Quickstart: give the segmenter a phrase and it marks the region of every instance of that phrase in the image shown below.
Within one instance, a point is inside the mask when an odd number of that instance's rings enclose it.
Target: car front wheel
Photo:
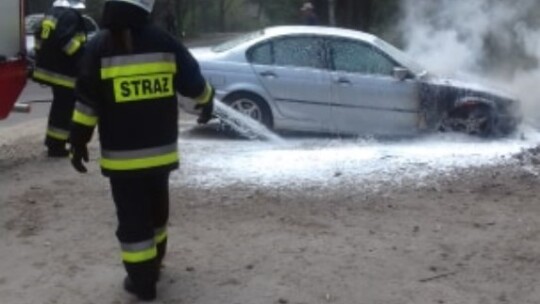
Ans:
[[[484,137],[488,137],[494,134],[494,120],[491,108],[488,106],[479,105],[472,107],[463,107],[455,109],[449,113],[443,120],[441,127],[441,131],[452,131],[465,133],[469,135]]]

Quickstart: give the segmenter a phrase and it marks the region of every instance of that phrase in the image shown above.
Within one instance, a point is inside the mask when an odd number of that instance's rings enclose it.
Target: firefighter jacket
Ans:
[[[36,65],[32,75],[33,79],[38,82],[47,85],[64,87],[73,89],[75,85],[75,81],[78,63],[83,52],[83,48],[87,38],[83,16],[77,10],[63,7],[53,7],[45,16],[35,34],[36,54]]]
[[[165,32],[150,24],[131,30],[132,53],[113,50],[112,35],[108,30],[101,32],[87,45],[76,87],[76,92],[78,99],[73,116],[71,139],[72,145],[85,145],[90,140],[94,126],[98,125],[101,148],[101,158],[100,163],[103,175],[111,177],[138,176],[145,174],[170,172],[178,167],[179,159],[177,143],[178,137],[178,103],[176,93],[195,99],[200,106],[209,103],[213,96],[213,89],[202,76],[197,62],[183,45]]]

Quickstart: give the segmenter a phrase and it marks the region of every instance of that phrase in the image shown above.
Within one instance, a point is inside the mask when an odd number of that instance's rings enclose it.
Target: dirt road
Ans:
[[[159,290],[159,303],[222,304],[303,304],[326,303],[359,304],[432,304],[494,303],[531,304],[540,302],[540,207],[538,196],[540,160],[533,151],[489,165],[458,168],[450,172],[433,172],[420,183],[403,182],[398,184],[380,182],[377,187],[345,170],[338,170],[320,179],[291,181],[290,186],[260,183],[256,174],[249,181],[232,179],[225,170],[216,169],[210,160],[203,161],[212,147],[240,147],[250,142],[203,138],[205,133],[189,131],[193,124],[189,119],[182,122],[181,150],[184,156],[184,166],[174,177],[171,189],[172,209],[170,230],[171,244]],[[39,119],[0,129],[0,304],[105,303],[136,303],[120,287],[124,274],[114,233],[116,220],[107,182],[99,173],[95,160],[98,154],[96,143],[91,146],[92,163],[89,175],[78,175],[65,160],[50,160],[45,157],[41,143],[45,119]],[[227,183],[204,183],[221,176],[229,178]]]

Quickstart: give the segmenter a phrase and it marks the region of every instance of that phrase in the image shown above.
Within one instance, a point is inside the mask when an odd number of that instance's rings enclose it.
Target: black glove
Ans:
[[[214,101],[215,92],[213,88],[210,90],[212,90],[211,95],[208,102],[204,104],[200,104],[195,106],[195,109],[199,110],[200,108],[201,112],[197,121],[200,124],[205,124],[209,122],[213,117]]]
[[[86,167],[84,166],[83,161],[88,163],[89,159],[88,154],[88,150],[86,145],[71,145],[70,149],[70,153],[71,163],[72,165],[75,169],[76,170],[81,173],[86,173],[87,171]]]
[[[194,108],[197,109],[202,109],[202,110],[197,121],[200,124],[205,124],[209,122],[213,117],[213,100],[210,100],[209,102],[203,105],[198,105]]]

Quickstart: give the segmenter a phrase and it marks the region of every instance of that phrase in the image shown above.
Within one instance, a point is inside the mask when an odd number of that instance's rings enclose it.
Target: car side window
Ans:
[[[270,43],[263,43],[265,44],[258,45],[249,51],[249,61],[254,64],[265,65],[271,65],[273,61],[272,58],[272,47]]]
[[[273,44],[274,50],[274,64],[278,66],[307,67],[310,68],[318,68],[316,69],[324,68],[323,40],[315,37],[289,37],[291,38],[286,38],[274,40]]]
[[[337,71],[341,71],[355,73],[385,75],[392,75],[395,64],[388,58],[379,52],[372,46],[352,41],[342,40],[335,40],[331,42],[331,53],[333,60],[334,69]]]

